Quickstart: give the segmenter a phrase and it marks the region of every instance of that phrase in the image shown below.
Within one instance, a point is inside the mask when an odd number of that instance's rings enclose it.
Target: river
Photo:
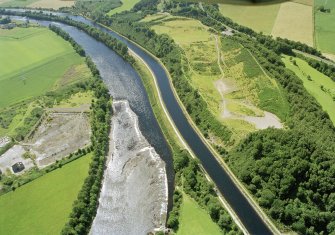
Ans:
[[[155,75],[161,94],[162,98],[169,113],[179,131],[191,149],[200,160],[204,168],[212,179],[219,190],[229,204],[235,212],[243,224],[250,234],[264,235],[273,233],[271,231],[238,188],[230,177],[228,173],[224,170],[220,164],[192,127],[179,105],[171,87],[167,73],[161,65],[149,54],[144,50],[128,40],[111,31],[84,18],[79,16],[71,16],[72,19],[77,20],[96,27],[106,32],[122,41],[146,62]]]

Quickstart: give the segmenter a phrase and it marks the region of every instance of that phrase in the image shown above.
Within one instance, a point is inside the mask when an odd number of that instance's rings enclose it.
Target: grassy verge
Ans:
[[[0,234],[59,234],[66,221],[71,211],[71,206],[75,199],[88,173],[88,169],[92,154],[88,154],[70,163],[39,178],[34,181],[0,197],[0,206],[1,210],[0,217]]]

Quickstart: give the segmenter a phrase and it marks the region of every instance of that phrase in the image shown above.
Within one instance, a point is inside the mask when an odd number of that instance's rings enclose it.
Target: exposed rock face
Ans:
[[[99,207],[90,232],[92,234],[145,235],[149,232],[160,228],[164,228],[166,219],[168,194],[165,164],[155,150],[144,137],[140,131],[137,117],[130,108],[127,101],[117,101],[113,103],[114,115],[112,119],[112,132],[110,149],[111,153],[107,162],[107,169],[105,170],[104,179],[99,201]]]

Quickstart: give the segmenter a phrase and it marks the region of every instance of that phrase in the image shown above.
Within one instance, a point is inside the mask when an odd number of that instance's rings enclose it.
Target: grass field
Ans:
[[[38,96],[53,88],[60,79],[61,81],[68,70],[73,70],[78,66],[82,65],[84,61],[73,49],[69,43],[63,40],[52,32],[45,28],[16,28],[12,30],[0,30],[0,61],[3,61],[0,64],[0,109],[20,101]],[[84,68],[82,73],[76,75],[79,77],[86,73]]]
[[[25,7],[39,0],[0,0],[0,7]]]
[[[266,3],[253,3],[249,1],[219,0],[220,11],[223,15],[228,17],[240,24],[251,28],[259,32],[263,32],[267,34],[271,34],[276,37],[280,37],[303,42],[309,45],[313,46],[313,36],[314,32],[313,17],[313,0],[278,1],[263,1]]]
[[[240,24],[251,28],[259,32],[263,32],[267,34],[271,34],[278,12],[280,8],[280,3],[270,4],[261,4],[263,5],[255,4],[248,4],[236,5],[231,3],[231,1],[222,1],[223,3],[219,5],[220,7],[220,11],[223,15],[228,17]]]
[[[329,115],[333,123],[335,124],[335,82],[328,77],[309,66],[307,62],[298,58],[293,58],[296,62],[297,66],[294,65],[288,56],[284,56],[283,60],[286,66],[294,72],[303,82],[304,86],[311,95],[313,95],[322,107]],[[310,76],[310,79],[307,77]]]
[[[315,0],[315,36],[316,44],[317,48],[324,52],[328,53],[335,54],[335,1],[329,0]],[[331,12],[329,13],[323,13],[317,10],[320,6],[324,6],[326,8],[331,10]]]
[[[314,42],[313,37],[314,33],[313,16],[313,7],[308,5],[300,4],[292,2],[285,2],[281,4],[279,12],[271,34],[276,37],[280,37],[302,42],[308,45],[313,46]]]
[[[74,5],[75,1],[67,0],[37,0],[39,1],[34,1],[34,2],[28,5],[28,7],[35,8],[43,8],[54,9],[56,10],[62,7],[70,7]]]
[[[209,215],[206,211],[199,207],[195,201],[185,194],[183,194],[183,201],[181,206],[180,217],[180,223],[177,235],[187,235],[191,234],[196,235],[220,235],[223,233],[220,229],[211,219]]]
[[[121,6],[111,10],[108,14],[109,15],[111,15],[125,11],[130,10],[141,0],[121,0],[122,4]]]
[[[76,198],[79,191],[88,173],[88,169],[91,157],[91,153],[41,177],[19,188],[0,197],[0,206],[1,210],[0,217],[0,234],[60,234],[62,228],[66,222],[72,208],[72,204]]]

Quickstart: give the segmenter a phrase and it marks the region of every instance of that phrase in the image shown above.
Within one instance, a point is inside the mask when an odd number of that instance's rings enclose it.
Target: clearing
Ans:
[[[190,234],[205,235],[219,235],[223,233],[218,226],[214,223],[207,212],[203,209],[199,207],[199,206],[194,200],[184,193],[183,196],[183,201],[181,207],[180,213],[180,217],[179,222],[180,220],[179,228],[176,235],[186,235]]]
[[[315,17],[315,40],[317,48],[326,53],[333,54],[329,57],[335,60],[335,5],[335,1],[329,0],[315,0],[315,7],[314,11]],[[325,9],[329,9],[331,12],[321,12],[319,9],[320,6],[324,6]]]
[[[88,169],[92,154],[88,154],[62,167],[47,174],[0,197],[0,206],[1,210],[0,217],[0,234],[60,234],[61,230],[65,224],[72,209],[72,204],[76,198],[88,173]]]
[[[115,8],[108,12],[108,15],[111,15],[125,11],[131,10],[140,0],[122,0],[122,5],[119,7]]]
[[[43,121],[39,127],[35,130],[33,136],[23,145],[27,148],[29,148],[32,154],[36,155],[36,163],[38,167],[44,167],[51,164],[60,159],[81,148],[87,147],[90,143],[91,130],[90,128],[89,117],[85,113],[50,113]]]
[[[283,56],[283,62],[285,63],[286,67],[293,71],[303,82],[303,84],[306,89],[319,103],[325,111],[329,114],[330,118],[335,126],[335,82],[325,75],[308,65],[308,63],[303,60],[299,58],[292,58],[291,60],[289,56]],[[293,64],[293,61],[295,61],[296,65]]]

